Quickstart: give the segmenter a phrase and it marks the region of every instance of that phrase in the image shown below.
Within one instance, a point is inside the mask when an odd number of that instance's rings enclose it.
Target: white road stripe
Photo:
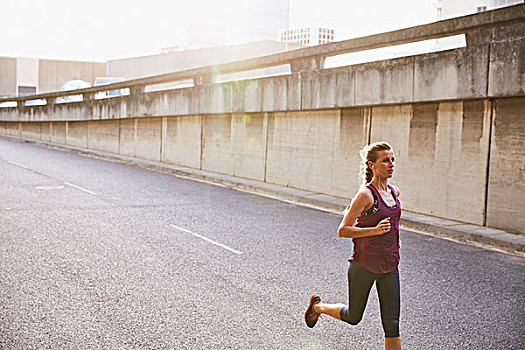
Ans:
[[[225,249],[233,253],[238,255],[242,254],[242,252],[215,241],[206,237],[183,228],[177,226],[172,224],[169,225],[172,226],[172,227],[181,231],[189,233],[203,240],[220,247]]]
[[[29,168],[20,164],[16,163],[17,162],[8,161],[8,163],[9,163],[24,169],[29,170]]]
[[[89,194],[94,195],[96,196],[97,194],[93,192],[76,185],[64,181],[63,183],[69,186],[77,189],[84,192]]]

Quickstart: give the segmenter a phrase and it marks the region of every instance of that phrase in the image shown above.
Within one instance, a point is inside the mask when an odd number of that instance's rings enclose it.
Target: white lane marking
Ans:
[[[25,166],[12,161],[8,161],[8,163],[9,163],[24,169],[29,170],[29,168]]]
[[[60,185],[53,186],[55,185],[45,185],[43,186],[36,186],[36,189],[41,190],[57,190],[62,189],[65,187]]]
[[[86,193],[96,196],[97,194],[93,192],[76,185],[64,181],[63,183],[69,186],[77,189]]]
[[[242,254],[242,252],[215,241],[206,237],[183,228],[177,226],[172,224],[169,225],[172,226],[172,227],[181,231],[189,233],[195,236],[196,237],[215,245],[225,249],[233,253],[238,255]]]

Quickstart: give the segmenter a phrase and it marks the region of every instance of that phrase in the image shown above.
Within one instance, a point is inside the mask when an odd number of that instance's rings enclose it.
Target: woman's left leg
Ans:
[[[397,350],[401,349],[401,344],[399,330],[400,304],[400,294],[399,273],[397,269],[382,276],[376,280],[376,286],[378,293],[380,304],[382,324],[385,334],[385,350]]]

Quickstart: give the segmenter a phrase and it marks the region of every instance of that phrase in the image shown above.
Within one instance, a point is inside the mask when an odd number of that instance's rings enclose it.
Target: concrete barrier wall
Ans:
[[[326,69],[296,65],[289,75],[214,84],[211,80],[203,83],[197,83],[195,87],[146,93],[134,93],[130,95],[108,99],[56,104],[52,103],[44,106],[22,106],[18,108],[0,108],[0,121],[64,121],[100,119],[117,119],[155,116],[160,117],[209,114],[255,113],[354,107],[374,105],[428,102],[432,101],[482,99],[486,98],[525,95],[525,81],[523,70],[525,59],[525,39],[522,34],[525,30],[525,23],[509,23],[493,28],[484,28],[467,32],[467,46],[463,48],[343,67]]]
[[[36,139],[38,140],[41,139],[41,124],[43,123],[37,122],[32,123],[28,122],[23,122],[25,123],[20,123],[20,136],[27,138]]]
[[[119,153],[122,155],[135,157],[136,153],[136,138],[137,118],[132,118],[130,119],[123,119],[119,120],[120,127],[119,148]]]
[[[488,189],[487,224],[489,226],[523,233],[525,225],[525,215],[523,215],[525,192],[525,98],[498,99],[494,104],[493,118]]]
[[[68,145],[74,146],[78,147],[89,148],[88,138],[88,134],[89,122],[68,122],[68,132],[66,140]]]
[[[395,150],[397,158],[397,169],[394,182],[403,190],[402,198],[404,206],[408,210],[482,225],[484,221],[485,196],[490,126],[490,104],[486,101],[474,101],[470,102],[448,102],[372,108],[372,121],[371,142],[386,140],[390,142]]]
[[[398,160],[395,183],[401,187],[403,206],[409,210],[523,233],[524,219],[519,210],[525,206],[524,148],[525,82],[525,5],[511,7],[388,33],[258,58],[255,62],[239,62],[234,65],[177,72],[130,83],[131,95],[99,100],[91,98],[97,89],[85,91],[83,102],[56,103],[55,99],[64,93],[39,96],[47,99],[47,105],[25,105],[23,98],[18,100],[18,107],[0,107],[0,133],[65,144],[191,167],[288,186],[351,199],[358,189],[361,164],[358,151],[369,142],[385,140],[393,145]],[[335,68],[323,69],[324,58],[337,54],[460,33],[457,28],[465,28],[467,47],[414,56]],[[256,64],[262,66],[289,64],[292,74],[214,84],[214,77],[220,70],[250,69]],[[178,78],[194,79],[194,87],[145,93],[144,86],[174,81]]]
[[[234,152],[232,140],[232,115],[224,114],[226,115],[206,116],[203,117],[202,155],[202,169],[230,175],[234,174],[235,165]]]
[[[162,125],[162,118],[137,118],[136,136],[135,155],[136,157],[155,161],[160,161],[162,138],[162,133],[161,129]]]
[[[0,119],[8,121],[45,121],[107,119],[158,116],[271,112],[350,107],[383,104],[394,104],[414,102],[439,101],[446,99],[487,98],[488,54],[487,44],[456,50],[336,68],[295,72],[286,76],[203,85],[195,87],[125,96],[102,100],[29,107],[18,110],[14,108],[0,108]],[[525,82],[518,81],[511,84],[525,86]],[[514,81],[522,78],[508,77]]]
[[[359,153],[363,146],[368,143],[372,116],[370,107],[364,107],[360,108],[344,109],[341,111],[337,139],[335,152],[335,166],[330,194],[351,199],[357,192],[363,181],[361,170],[363,163]]]
[[[264,181],[265,176],[266,156],[267,114],[263,113],[252,114],[232,114],[232,146],[234,165],[233,175],[235,176]]]
[[[66,144],[67,122],[53,122],[51,123],[50,124],[50,141],[56,143],[62,144]]]
[[[16,136],[20,136],[20,123],[6,123],[5,126],[5,133],[8,135]]]
[[[265,173],[266,153],[267,115],[262,113],[256,114],[245,114],[209,115],[203,117],[202,150],[202,169],[230,175],[264,181]]]
[[[202,128],[202,116],[196,114],[195,116],[171,117],[164,117],[162,129],[163,134],[162,141],[162,162],[177,164],[193,168],[201,168]]]
[[[455,99],[457,95],[463,98],[477,98],[487,96],[487,83],[489,54],[488,45],[472,45],[465,48],[461,48],[449,51],[417,56],[415,57],[414,74],[414,88],[413,99],[417,101],[426,101],[450,99]]]
[[[358,151],[367,143],[370,118],[370,108],[355,108],[346,110],[329,110],[302,112],[274,113],[269,121],[266,181],[273,183],[341,197],[350,198],[356,193],[361,183],[359,176],[361,161]]]
[[[49,122],[42,122],[41,125],[41,140],[43,141],[47,141],[47,142],[51,141],[51,135],[50,137],[51,129],[51,123]]]
[[[403,207],[411,211],[523,233],[524,218],[519,214],[525,197],[524,158],[525,130],[522,123],[525,112],[525,98],[506,98],[508,99],[438,102],[306,111],[180,116],[61,122],[0,122],[0,133],[19,136],[170,163],[282,185],[350,199],[357,191],[362,181],[359,151],[367,142],[386,141],[393,145],[396,156],[396,172],[393,182],[401,188]]]
[[[490,55],[488,85],[488,92],[490,96],[500,97],[505,96],[523,96],[525,92],[525,38],[522,33],[525,33],[525,23],[514,23],[510,26],[500,27],[495,28],[493,34],[493,39],[490,45]]]
[[[325,110],[322,111],[274,113],[269,125],[268,144],[267,173],[266,178],[269,182],[302,189],[306,189],[316,192],[333,194],[336,165],[336,150],[338,145],[341,110]]]
[[[95,120],[89,121],[88,130],[88,140],[89,148],[96,150],[114,153],[119,154],[119,135],[120,133],[119,120]],[[53,127],[57,123],[53,122]]]

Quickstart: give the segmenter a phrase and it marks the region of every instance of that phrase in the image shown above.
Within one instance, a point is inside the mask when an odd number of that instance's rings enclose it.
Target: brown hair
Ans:
[[[368,161],[375,162],[377,159],[377,152],[384,150],[391,150],[392,146],[386,142],[377,142],[366,146],[359,152],[361,156],[362,162],[362,170],[361,174],[363,182],[362,183],[363,186],[370,182],[374,176],[372,169],[368,165]]]

